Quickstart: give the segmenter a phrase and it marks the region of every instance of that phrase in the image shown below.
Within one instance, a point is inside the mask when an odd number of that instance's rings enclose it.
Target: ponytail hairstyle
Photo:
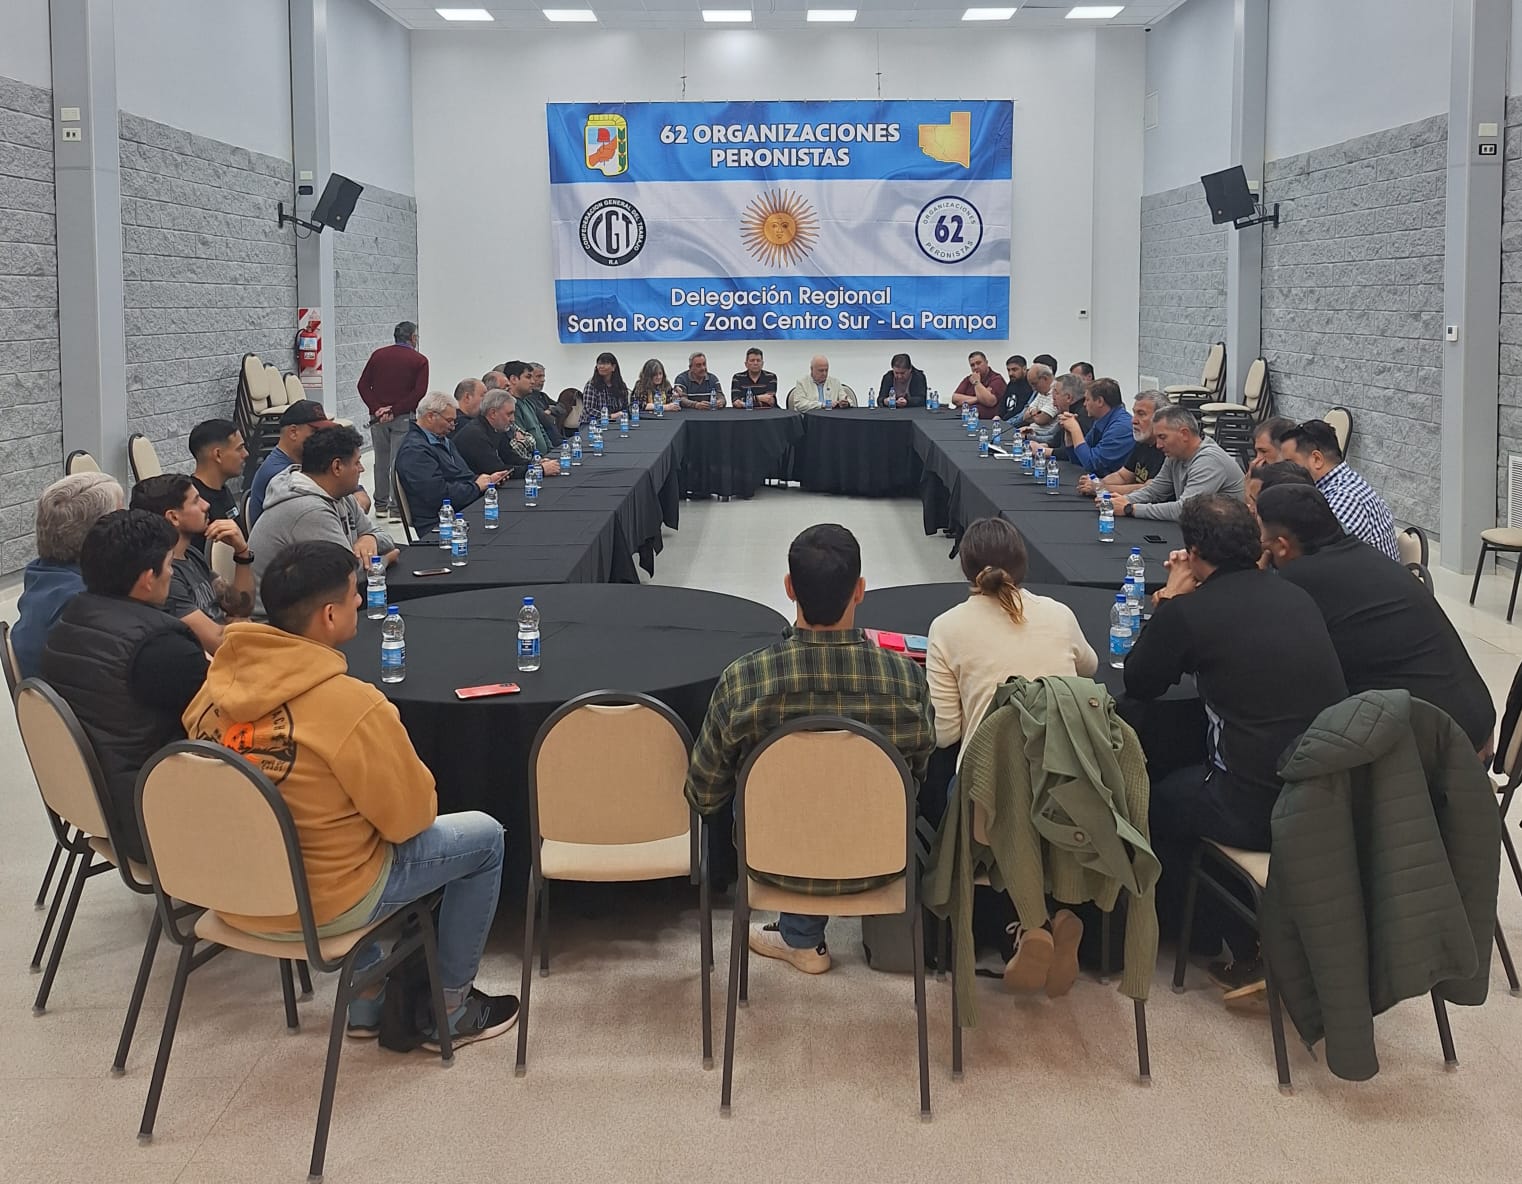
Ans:
[[[1016,528],[1003,518],[986,518],[975,521],[966,528],[960,546],[961,567],[974,592],[995,598],[1014,624],[1024,624],[1024,615],[1020,588],[1027,574],[1028,560],[1025,544]]]

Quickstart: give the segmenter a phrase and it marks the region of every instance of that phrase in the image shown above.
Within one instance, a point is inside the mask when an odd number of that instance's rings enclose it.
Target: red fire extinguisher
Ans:
[[[299,328],[296,338],[296,356],[298,377],[304,379],[320,376],[322,371],[321,352],[322,348],[321,315],[316,309],[301,309],[298,315]]]

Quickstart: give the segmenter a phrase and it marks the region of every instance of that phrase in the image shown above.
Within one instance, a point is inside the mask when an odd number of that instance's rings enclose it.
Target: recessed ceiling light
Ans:
[[[435,12],[446,21],[494,21],[493,17],[487,10],[480,8],[435,8]]]
[[[752,19],[752,12],[748,9],[741,10],[725,9],[703,9],[702,15],[705,22],[712,23],[749,23]]]
[[[1001,21],[1010,19],[1017,10],[1013,7],[987,7],[983,8],[967,8],[961,18],[965,21]]]
[[[596,13],[590,9],[542,9],[543,15],[551,22],[597,22]]]
[[[808,9],[806,19],[810,22],[852,22],[857,18],[857,9]]]
[[[1100,20],[1111,19],[1123,11],[1124,5],[1108,5],[1104,6],[1082,6],[1071,8],[1066,15],[1066,19],[1081,19]]]

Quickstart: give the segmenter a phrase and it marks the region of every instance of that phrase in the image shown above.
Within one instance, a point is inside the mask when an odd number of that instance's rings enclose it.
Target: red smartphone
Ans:
[[[498,683],[471,687],[457,688],[454,692],[458,699],[465,700],[514,694],[520,692],[521,688],[516,683]]]
[[[441,567],[441,568],[414,570],[412,574],[418,578],[423,578],[435,576],[442,576],[450,574],[451,568],[447,567]]]

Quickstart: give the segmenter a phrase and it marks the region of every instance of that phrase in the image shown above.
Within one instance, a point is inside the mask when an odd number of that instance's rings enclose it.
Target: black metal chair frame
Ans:
[[[1522,548],[1500,546],[1481,537],[1481,550],[1477,561],[1475,575],[1469,600],[1471,606],[1475,603],[1487,554],[1494,552],[1496,559],[1496,570],[1499,575],[1499,560],[1501,555],[1508,554],[1517,557],[1506,619],[1508,623],[1512,621],[1520,583],[1522,583]]]
[[[442,1063],[446,1068],[453,1063],[453,1046],[444,1001],[433,913],[443,894],[441,889],[394,912],[363,937],[341,959],[329,960],[322,952],[295,824],[278,789],[252,764],[227,748],[204,741],[177,741],[160,750],[140,772],[133,797],[158,907],[158,921],[180,952],[139,1132],[141,1142],[151,1140],[189,975],[229,947],[198,938],[193,926],[181,928],[188,909],[176,906],[162,889],[149,829],[144,823],[143,792],[156,766],[183,753],[218,761],[245,778],[269,807],[281,831],[292,878],[302,936],[298,949],[305,948],[306,962],[323,972],[339,972],[309,1172],[311,1182],[322,1178],[348,1006],[357,991],[384,981],[388,974],[420,948],[425,954]],[[288,1027],[298,1028],[290,959],[280,959],[280,967]],[[355,957],[370,944],[394,939],[394,946],[381,960],[361,972],[354,969]]]
[[[14,651],[9,638],[11,626],[8,622],[0,622],[0,667],[3,671],[8,691],[13,704],[22,678],[21,673],[14,663]],[[65,849],[56,839],[49,861],[34,902],[34,909],[41,912],[46,906],[48,892]],[[31,963],[31,969],[34,973],[40,969],[41,955],[53,922],[49,919]],[[56,898],[61,900],[64,890],[61,883]],[[55,905],[53,911],[56,915],[58,905]]]
[[[541,977],[549,975],[549,883],[542,874],[538,766],[541,748],[555,726],[564,718],[583,707],[640,705],[653,711],[674,728],[690,758],[693,742],[689,728],[669,706],[644,693],[597,690],[576,697],[560,705],[538,729],[529,756],[529,807],[531,864],[526,896],[515,1076],[526,1074],[529,1006],[534,946],[537,936]],[[713,951],[707,820],[692,812],[689,880],[699,888],[701,926],[702,1068],[713,1069],[711,998]]]
[[[415,528],[409,497],[402,484],[398,473],[393,466],[391,477],[392,505],[397,512],[403,527],[404,540],[408,542],[419,542],[422,537]]]
[[[1183,993],[1185,976],[1196,909],[1197,891],[1201,883],[1227,908],[1253,928],[1257,928],[1263,890],[1254,878],[1211,842],[1202,840],[1197,845],[1191,858],[1184,910],[1184,920],[1177,951],[1172,987],[1175,993]],[[1267,950],[1261,950],[1279,1090],[1286,1094],[1294,1092],[1288,1062],[1281,1000]],[[1446,1067],[1453,1069],[1458,1063],[1445,1003],[1434,989],[1431,997]],[[1246,891],[1253,903],[1250,910],[1225,880],[1216,878],[1215,873],[1220,873]],[[1210,871],[1204,866],[1207,857],[1214,866]]]
[[[730,1115],[737,1008],[748,1000],[750,902],[745,821],[746,790],[750,773],[757,761],[776,743],[799,732],[847,732],[865,738],[890,758],[903,781],[905,796],[905,909],[910,915],[914,965],[913,978],[917,1028],[921,1120],[931,1119],[923,926],[915,852],[917,795],[914,779],[901,754],[876,731],[856,721],[835,716],[817,715],[793,720],[774,731],[750,753],[739,771],[734,799],[735,835],[739,870],[733,914],[720,1111],[725,1116]],[[829,897],[821,897],[822,907]]]
[[[75,459],[82,456],[88,457],[92,456],[87,449],[74,449],[66,457],[64,461],[64,472],[66,476],[73,474],[72,466]]]

